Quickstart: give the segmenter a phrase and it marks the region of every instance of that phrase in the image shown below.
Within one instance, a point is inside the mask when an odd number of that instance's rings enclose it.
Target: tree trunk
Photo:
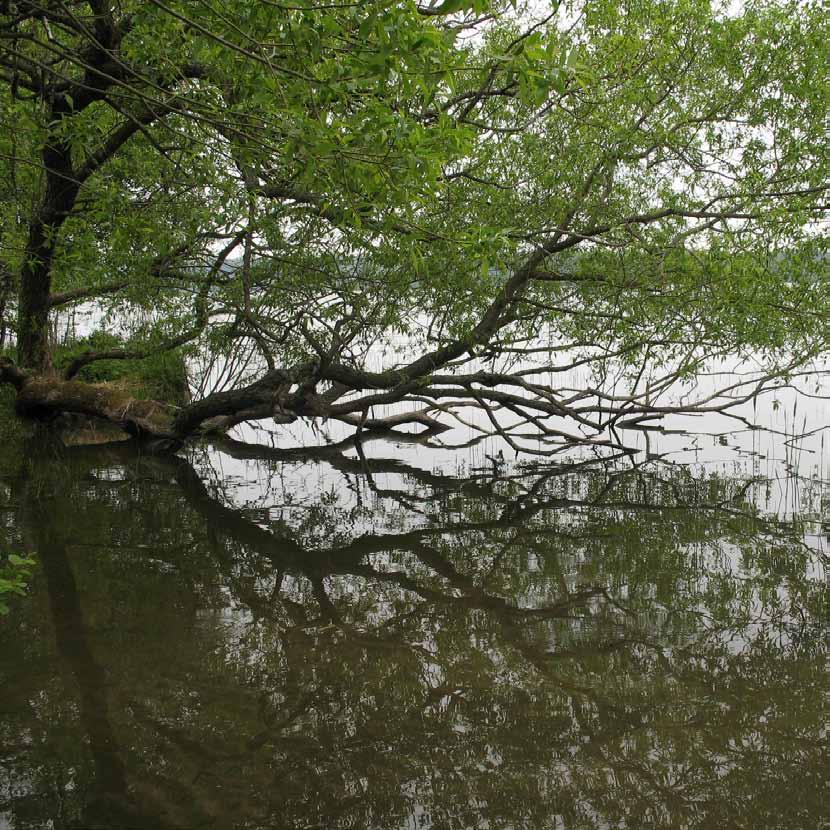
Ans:
[[[18,345],[18,362],[21,368],[30,370],[37,374],[48,373],[51,368],[48,329],[53,260],[59,230],[72,209],[81,186],[74,176],[70,146],[62,140],[52,139],[43,149],[43,163],[46,174],[46,189],[41,209],[30,225],[24,261],[21,269],[17,327]]]
[[[17,399],[17,409],[20,414],[38,417],[52,416],[64,413],[74,413],[103,419],[138,437],[170,440],[180,445],[179,436],[172,430],[172,419],[169,407],[156,401],[137,399],[117,387],[106,384],[95,384],[37,376],[22,380]]]
[[[17,346],[18,364],[41,375],[51,370],[51,359],[48,336],[49,308],[49,299],[51,284],[50,264],[37,261],[27,261],[21,272],[17,328],[18,341]]]

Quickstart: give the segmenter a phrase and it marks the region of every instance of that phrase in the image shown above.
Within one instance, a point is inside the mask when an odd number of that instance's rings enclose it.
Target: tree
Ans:
[[[383,2],[358,5],[146,2],[0,2],[3,119],[3,313],[17,340],[17,363],[3,361],[3,379],[17,386],[20,409],[29,412],[77,411],[109,418],[134,432],[175,439],[253,419],[333,418],[366,428],[412,421],[433,428],[470,405],[485,410],[493,430],[520,446],[503,415],[551,440],[577,440],[551,420],[563,416],[596,433],[672,410],[655,402],[668,384],[693,372],[707,358],[753,350],[769,358],[760,386],[825,350],[828,309],[826,240],[820,229],[828,210],[827,100],[829,23],[818,3],[748,2],[738,14],[707,2],[588,2],[538,11],[486,4]],[[136,360],[184,346],[204,356],[240,355],[232,388],[207,394],[178,411],[75,378],[84,367],[101,360]],[[57,372],[48,336],[50,315],[91,299],[125,342],[114,349],[88,350]],[[600,378],[613,367],[628,369],[631,393],[621,397],[600,387],[563,392],[555,381],[562,369],[582,363]],[[723,409],[756,389],[738,386],[732,396],[684,404],[689,410]],[[403,335],[403,353],[378,348],[391,335]]]

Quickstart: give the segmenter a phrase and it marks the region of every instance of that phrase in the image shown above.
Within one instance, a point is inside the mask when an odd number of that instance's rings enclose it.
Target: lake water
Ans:
[[[278,435],[251,428],[235,437],[258,439],[256,449],[236,439],[192,447],[175,458],[148,458],[125,446],[64,446],[40,431],[27,439],[4,437],[0,449],[0,550],[33,553],[37,563],[27,597],[15,597],[0,624],[0,828],[303,828],[457,828],[555,830],[723,828],[817,830],[828,821],[828,530],[830,526],[830,456],[825,450],[828,401],[781,390],[747,409],[763,431],[717,416],[671,421],[668,431],[626,435],[642,452],[631,458],[610,458],[593,448],[516,460],[496,440],[478,441],[462,428],[426,442],[410,439],[330,443],[302,424]]]

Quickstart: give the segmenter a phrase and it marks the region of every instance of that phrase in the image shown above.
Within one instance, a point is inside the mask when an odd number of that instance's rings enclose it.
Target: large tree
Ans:
[[[830,209],[827,143],[830,23],[819,2],[747,2],[739,9],[702,0],[575,3],[541,9],[454,1],[420,6],[412,2],[334,3],[11,0],[0,3],[0,146],[2,329],[16,339],[18,360],[3,359],[3,379],[17,386],[20,409],[31,412],[77,411],[109,418],[136,432],[182,440],[196,431],[257,419],[332,418],[367,427],[411,420],[430,426],[470,405],[480,407],[512,443],[503,414],[551,439],[569,436],[553,420],[564,415],[592,432],[662,413],[658,393],[708,358],[751,351],[769,360],[762,381],[825,351],[830,316],[824,219]],[[234,356],[232,383],[176,411],[75,377],[97,360],[136,360],[186,346],[203,358]],[[55,366],[49,323],[74,305],[90,302],[121,343]],[[599,379],[611,369],[629,370],[630,392],[560,389],[558,354],[566,354],[565,368],[584,361]],[[723,407],[739,396],[684,404],[695,411]]]

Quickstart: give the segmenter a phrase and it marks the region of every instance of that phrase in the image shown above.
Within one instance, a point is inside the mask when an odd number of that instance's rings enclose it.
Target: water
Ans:
[[[628,436],[648,450],[630,460],[590,450],[516,463],[495,440],[450,451],[465,435],[323,446],[320,436],[299,427],[274,450],[268,434],[248,430],[267,446],[254,449],[234,441],[194,447],[181,457],[151,459],[125,447],[56,446],[42,435],[0,447],[1,549],[35,553],[38,565],[27,597],[12,599],[10,615],[0,619],[0,828],[395,828],[662,829],[732,828],[814,830],[827,821],[828,733],[827,481],[822,402],[802,417],[782,392],[777,407],[767,403],[765,433],[708,418],[703,431]]]

